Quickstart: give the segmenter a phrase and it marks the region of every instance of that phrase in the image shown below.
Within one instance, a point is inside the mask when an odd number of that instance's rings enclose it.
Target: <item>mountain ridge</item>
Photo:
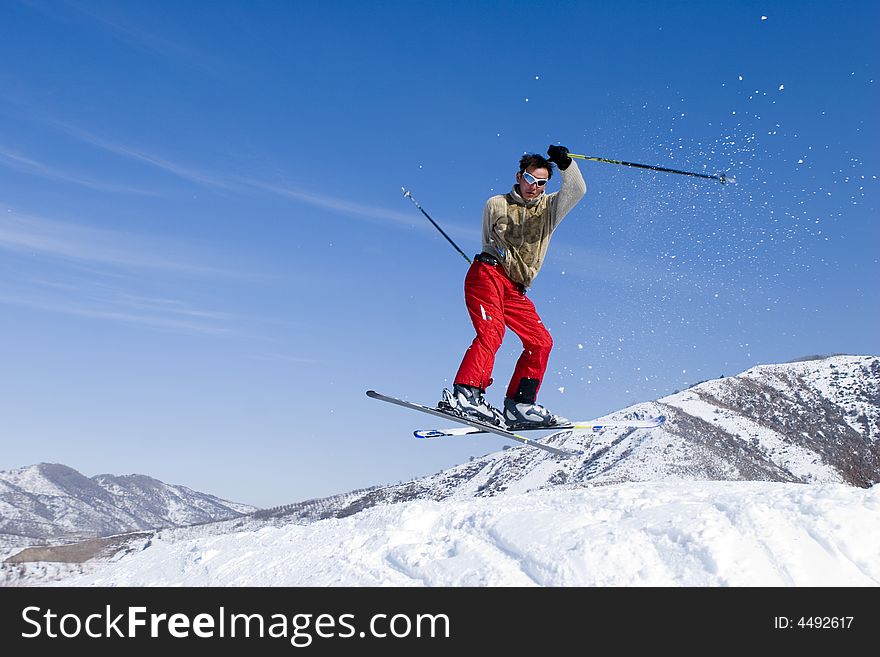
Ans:
[[[567,432],[547,438],[553,445],[585,452],[581,457],[563,459],[526,447],[507,447],[410,482],[371,489],[341,504],[323,508],[320,517],[345,516],[377,504],[420,499],[440,500],[457,497],[492,496],[562,485],[576,486],[670,479],[750,480],[801,483],[841,483],[866,488],[880,481],[880,357],[839,355],[780,364],[758,365],[735,376],[709,380],[651,402],[641,402],[597,419],[602,420],[643,419],[663,414],[668,417],[663,426],[653,429],[608,428],[598,432]],[[314,518],[314,514],[295,504],[256,512],[254,516]]]
[[[71,542],[131,532],[197,524],[242,516],[255,510],[252,506],[232,502],[182,486],[170,485],[145,475],[116,475],[102,474],[89,478],[69,466],[55,463],[40,463],[0,473],[0,549],[52,543]]]

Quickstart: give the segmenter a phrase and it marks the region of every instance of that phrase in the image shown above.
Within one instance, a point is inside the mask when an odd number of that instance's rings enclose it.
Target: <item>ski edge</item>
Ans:
[[[492,433],[545,451],[555,455],[568,458],[583,455],[583,451],[562,449],[547,445],[501,428],[466,419],[451,415],[440,410],[417,403],[385,395],[369,389],[366,393],[371,398],[451,420],[456,421],[485,433]]]

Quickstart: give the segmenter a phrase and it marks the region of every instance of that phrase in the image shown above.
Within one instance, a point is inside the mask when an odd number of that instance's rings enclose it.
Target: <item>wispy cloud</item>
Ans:
[[[152,196],[153,192],[131,186],[119,185],[91,178],[53,167],[0,145],[0,165],[21,172],[49,179],[67,182],[87,187],[98,191],[116,193],[130,193],[148,195]]]
[[[34,216],[22,216],[0,205],[0,256],[5,252],[15,257],[0,258],[0,303],[49,312],[131,324],[157,329],[262,341],[261,335],[246,335],[242,327],[265,321],[251,315],[243,316],[205,307],[203,285],[199,280],[190,287],[191,278],[228,279],[265,283],[267,276],[248,272],[232,271],[199,264],[196,256],[165,240],[113,230],[83,226]],[[187,299],[187,289],[192,291],[195,302]]]
[[[8,273],[0,281],[0,303],[49,312],[138,325],[156,329],[212,335],[229,335],[233,318],[229,314],[198,308],[179,298],[146,295],[137,291],[147,285],[163,285],[155,281],[155,273],[217,275],[217,270],[150,254],[163,252],[141,239],[116,231],[67,224],[36,217],[22,217],[7,211],[0,215],[0,250],[23,257],[7,262]],[[143,269],[153,270],[154,276],[143,277]]]
[[[232,189],[236,186],[229,176],[221,174],[184,166],[140,149],[133,148],[106,138],[56,119],[47,119],[47,122],[68,135],[99,149],[119,156],[146,164],[164,171],[187,181],[205,186],[223,189]]]
[[[66,296],[74,296],[94,302],[128,310],[135,313],[158,314],[166,315],[181,319],[224,322],[233,318],[229,313],[196,309],[183,300],[175,298],[148,296],[133,293],[123,288],[105,283],[80,279],[73,283],[68,277],[61,281],[42,278],[32,278],[27,281],[35,288],[41,288],[50,292],[59,292]]]
[[[288,355],[277,353],[260,353],[254,355],[253,358],[260,361],[279,362],[300,365],[312,365],[325,364],[329,361],[326,360]]]
[[[318,195],[293,187],[280,184],[270,183],[253,178],[237,176],[233,178],[243,185],[268,192],[294,200],[325,209],[341,212],[347,215],[357,215],[391,222],[408,226],[416,224],[411,213],[400,212],[353,202],[333,197]]]
[[[194,263],[191,258],[174,259],[164,255],[175,250],[174,246],[163,241],[114,230],[95,228],[15,213],[11,209],[0,207],[0,250],[65,260],[126,269],[155,269],[206,276],[218,276],[239,278],[252,276]]]
[[[239,193],[261,191],[313,206],[342,213],[348,216],[359,216],[403,226],[420,228],[424,226],[412,212],[397,211],[355,202],[330,196],[316,194],[288,184],[265,181],[257,177],[213,171],[183,165],[158,155],[105,138],[62,121],[50,120],[53,125],[67,134],[97,148],[159,169],[186,181],[219,190]]]
[[[228,335],[233,331],[226,323],[205,321],[212,318],[212,313],[170,312],[138,312],[133,309],[129,310],[114,305],[115,300],[108,300],[106,306],[81,299],[42,297],[32,291],[11,293],[0,291],[0,303],[21,306],[43,311],[103,320],[108,320],[179,332],[184,332],[211,335]]]

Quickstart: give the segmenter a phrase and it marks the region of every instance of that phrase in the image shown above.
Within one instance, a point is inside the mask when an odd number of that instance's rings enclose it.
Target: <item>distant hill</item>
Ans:
[[[254,507],[228,501],[178,485],[170,485],[144,475],[117,476],[104,474],[89,478],[70,467],[59,464],[41,463],[14,470],[0,472],[0,550],[31,545],[65,542],[143,530],[190,525],[237,517],[253,511]]]

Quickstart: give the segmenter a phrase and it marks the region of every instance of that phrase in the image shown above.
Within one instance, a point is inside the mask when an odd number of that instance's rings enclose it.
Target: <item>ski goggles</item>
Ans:
[[[522,178],[530,185],[534,185],[536,184],[540,187],[544,187],[549,179],[539,178],[534,177],[533,175],[526,171],[522,171],[521,174]]]

